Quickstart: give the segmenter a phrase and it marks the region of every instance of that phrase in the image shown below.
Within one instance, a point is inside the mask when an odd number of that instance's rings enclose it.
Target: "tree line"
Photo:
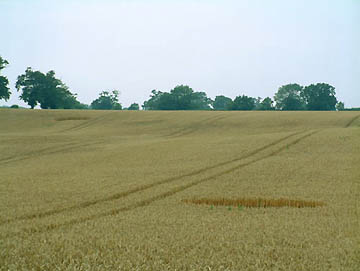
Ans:
[[[259,97],[255,98],[244,95],[240,95],[233,99],[222,95],[216,96],[214,100],[210,99],[205,92],[197,92],[188,86],[184,85],[177,86],[169,92],[164,92],[156,90],[151,91],[150,97],[142,106],[144,110],[282,110],[286,111],[293,110],[320,110],[324,111],[335,110],[345,110],[344,103],[338,101],[336,97],[336,92],[334,87],[326,83],[318,83],[307,86],[302,86],[298,84],[289,84],[281,86],[275,94],[273,99],[269,97],[263,99]],[[29,105],[32,109],[38,105],[43,109],[84,109],[107,110],[139,110],[140,106],[136,103],[131,104],[129,108],[123,108],[119,100],[119,91],[115,90],[111,91],[102,91],[97,98],[89,105],[83,104],[77,100],[77,94],[71,93],[68,87],[59,79],[55,77],[55,71],[50,71],[45,74],[39,71],[35,71],[29,66],[25,71],[25,73],[18,76],[15,86],[17,91],[21,92],[20,99]],[[11,94],[8,79],[0,74],[0,99],[8,100]],[[0,55],[0,73],[9,63],[4,59]]]

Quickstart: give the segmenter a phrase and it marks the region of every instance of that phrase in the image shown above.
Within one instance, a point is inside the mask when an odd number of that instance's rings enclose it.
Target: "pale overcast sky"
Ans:
[[[120,102],[126,107],[133,102],[143,103],[149,96],[152,89],[167,91],[180,84],[190,85],[195,91],[204,91],[212,98],[220,94],[232,97],[244,94],[255,97],[272,97],[280,85],[294,82],[304,85],[320,82],[326,82],[336,87],[337,96],[348,107],[360,107],[360,0],[354,0],[153,0],[92,0],[0,0],[1,23],[0,28],[0,55],[11,63],[2,73],[9,78],[13,94],[8,102],[0,101],[0,105],[24,104],[18,100],[18,94],[14,87],[18,75],[23,73],[28,66],[43,72],[55,70],[56,74],[78,97],[81,102],[90,104],[102,90],[121,90]]]

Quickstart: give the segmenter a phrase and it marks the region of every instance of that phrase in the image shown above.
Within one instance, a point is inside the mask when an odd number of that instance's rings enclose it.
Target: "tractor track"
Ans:
[[[360,115],[358,115],[354,117],[343,127],[348,128],[356,121],[356,120],[360,118]]]
[[[19,156],[12,156],[0,159],[0,166],[2,165],[11,163],[25,160],[44,156],[46,155],[50,155],[64,152],[64,153],[75,150],[78,150],[84,147],[96,145],[104,142],[100,141],[93,141],[95,142],[85,143],[70,143],[58,146],[49,147],[34,151],[29,152]]]
[[[174,188],[168,191],[147,199],[119,208],[110,210],[106,212],[95,214],[85,217],[76,218],[59,224],[49,224],[45,226],[36,227],[28,229],[24,229],[22,232],[26,234],[46,232],[50,230],[73,225],[84,222],[112,215],[116,215],[122,212],[129,211],[141,207],[147,206],[154,202],[164,199],[202,183],[212,180],[263,160],[274,156],[286,149],[297,144],[307,138],[319,132],[321,130],[316,130],[305,134],[289,143],[263,156],[252,160],[248,162],[236,165],[226,170],[224,170],[206,177]],[[80,205],[65,208],[61,211],[54,210],[52,211],[16,218],[5,222],[6,224],[13,221],[43,217],[62,212],[87,207],[102,202],[113,200],[141,191],[163,184],[178,180],[188,176],[194,176],[202,172],[206,172],[206,169],[202,169],[195,172],[192,172],[175,178],[169,179],[144,186],[136,188],[132,190],[114,195],[108,198],[90,202],[86,202]],[[291,137],[299,134],[303,134],[305,132],[297,132],[274,142],[252,152],[245,156],[244,157],[221,163],[207,168],[210,169],[231,163],[234,161],[238,161],[243,160],[271,147],[274,146]]]
[[[227,117],[223,115],[225,114],[219,114],[221,115],[213,116],[212,116],[201,121],[197,123],[190,125],[190,127],[184,128],[174,132],[167,135],[165,135],[165,137],[170,138],[175,138],[191,134],[201,129],[201,125],[205,124],[210,125],[208,124],[212,124],[219,120],[226,118]]]
[[[79,124],[68,128],[60,131],[58,132],[63,132],[76,131],[93,126],[94,125],[97,123],[101,122],[106,119],[107,116],[114,114],[114,113],[110,112],[112,113],[108,113],[93,119],[91,119],[87,121],[83,122]]]
[[[192,177],[213,169],[231,164],[232,163],[236,162],[250,158],[258,153],[274,146],[294,136],[304,133],[304,130],[299,132],[293,133],[268,144],[253,151],[245,155],[226,161],[188,173],[149,184],[136,187],[132,189],[123,192],[117,193],[107,197],[86,201],[82,203],[75,205],[58,209],[35,213],[22,216],[16,218],[3,221],[0,221],[0,225],[1,225],[21,220],[27,220],[39,218],[43,218],[49,216],[69,211],[86,208],[100,203],[112,201],[120,199],[128,196],[157,186],[174,182],[182,179],[188,177]]]

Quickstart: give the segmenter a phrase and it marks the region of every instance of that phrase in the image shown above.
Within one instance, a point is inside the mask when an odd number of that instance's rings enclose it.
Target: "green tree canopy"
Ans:
[[[218,110],[222,111],[225,110],[229,110],[232,104],[232,99],[228,97],[221,95],[220,96],[216,96],[214,101],[213,104],[213,108],[214,110]]]
[[[336,105],[336,110],[340,111],[344,111],[345,109],[345,104],[344,103],[340,101],[340,103],[339,101]]]
[[[50,71],[45,74],[39,71],[33,71],[31,67],[28,67],[25,72],[26,73],[17,77],[16,87],[18,91],[22,91],[20,98],[29,105],[32,109],[39,104],[42,109],[68,109],[80,107],[80,103],[76,99],[76,94],[72,94],[67,87],[61,80],[56,78],[54,71]]]
[[[153,90],[151,92],[150,99],[144,102],[143,106],[142,106],[144,110],[157,110],[158,107],[160,102],[160,97],[161,97],[163,93],[161,91]]]
[[[8,77],[2,76],[0,75],[0,100],[3,99],[6,101],[10,98],[10,94],[11,94],[10,90],[8,86],[9,82],[7,78]],[[0,74],[3,69],[10,63],[8,61],[4,59],[0,56]]]
[[[306,109],[311,110],[321,110],[325,111],[330,110],[335,110],[336,108],[337,100],[336,96],[335,87],[325,83],[317,83],[316,85],[312,84],[304,88],[301,94],[306,103]]]
[[[194,92],[193,89],[188,86],[180,85],[171,90],[170,93],[153,90],[149,100],[144,102],[143,106],[144,110],[209,110],[212,108],[210,106],[212,102],[207,96],[205,92]]]
[[[211,106],[210,105],[214,102],[209,98],[208,98],[206,93],[204,92],[193,92],[191,96],[191,101],[189,110],[210,110],[211,108]]]
[[[128,110],[139,110],[140,108],[139,104],[135,103],[132,103],[128,108]]]
[[[273,105],[274,102],[273,101],[270,97],[267,97],[265,98],[260,102],[258,107],[257,110],[265,110],[263,111],[271,110],[275,110],[275,107]]]
[[[91,103],[91,108],[97,110],[121,110],[122,108],[121,104],[119,102],[119,98],[118,100],[119,95],[119,91],[115,90],[111,92],[107,91],[104,91],[100,93],[98,98]]]
[[[255,98],[244,95],[240,96],[237,96],[234,100],[231,106],[231,110],[251,110],[255,109],[255,103],[256,99]]]
[[[280,110],[301,110],[305,109],[305,103],[301,96],[302,90],[303,92],[303,87],[298,84],[288,84],[280,87],[274,97],[274,99],[276,103],[276,108]]]

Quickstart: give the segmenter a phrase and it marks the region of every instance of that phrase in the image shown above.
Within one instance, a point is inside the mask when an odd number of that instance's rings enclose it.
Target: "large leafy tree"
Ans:
[[[97,110],[121,110],[122,108],[121,104],[119,102],[119,91],[115,90],[111,92],[107,91],[104,91],[100,93],[98,98],[91,103],[91,108]]]
[[[330,110],[335,110],[336,108],[337,100],[336,96],[335,87],[325,83],[319,83],[315,84],[312,84],[304,88],[301,94],[306,103],[306,108],[309,110],[321,110],[325,111]]]
[[[192,96],[194,92],[190,87],[181,85],[182,86],[177,86],[173,89],[170,91],[170,95],[169,96],[172,103],[173,110],[181,110],[192,109],[191,107],[192,100]],[[168,100],[169,99],[165,100],[168,101]]]
[[[18,91],[22,91],[20,98],[21,99],[25,102],[33,109],[38,103],[41,98],[40,98],[44,88],[44,79],[45,75],[39,71],[33,71],[31,67],[28,67],[25,72],[26,73],[19,76],[18,76],[16,84],[16,88]]]
[[[170,93],[165,92],[163,93],[162,93],[159,99],[158,103],[155,108],[155,110],[179,110],[180,107],[181,109],[181,102],[183,107],[184,105],[185,100],[184,98],[182,99],[178,97],[176,97]]]
[[[298,84],[288,84],[280,87],[276,93],[274,97],[274,99],[276,103],[276,108],[280,110],[301,110],[305,109],[305,103],[301,95],[303,90],[303,87]]]
[[[256,100],[255,98],[244,95],[240,96],[237,96],[234,100],[231,106],[231,110],[251,110],[255,109],[255,104]]]
[[[160,98],[160,105],[163,106],[169,102],[171,105],[171,107],[166,109],[175,110],[207,110],[211,109],[210,104],[212,103],[211,99],[207,98],[206,92],[194,92],[193,89],[188,86],[184,85],[180,85],[175,87],[175,88],[171,90],[169,95],[163,95],[164,99],[165,98],[163,102]]]
[[[8,77],[2,76],[0,75],[0,100],[3,99],[6,101],[10,98],[10,94],[11,94],[10,90],[8,86],[9,82],[7,78]],[[0,74],[3,69],[10,63],[8,61],[4,59],[0,56]]]
[[[68,109],[80,107],[80,103],[76,99],[76,94],[72,94],[67,87],[61,80],[56,78],[54,71],[50,71],[45,74],[39,71],[33,71],[31,67],[28,67],[25,72],[25,73],[17,77],[16,87],[18,91],[22,91],[20,98],[29,105],[32,109],[39,104],[42,109]]]
[[[256,109],[261,110],[267,111],[270,110],[275,110],[275,107],[273,105],[274,102],[273,101],[270,97],[267,97],[265,98],[260,102],[258,108]]]
[[[188,86],[180,85],[171,90],[170,93],[153,90],[149,100],[144,102],[143,108],[146,110],[209,110],[212,108],[210,106],[212,102],[207,96],[205,92],[194,92],[193,89]]]
[[[220,96],[216,96],[214,101],[213,104],[213,108],[214,110],[218,110],[222,111],[224,110],[228,110],[232,103],[232,99],[228,97],[221,95]]]

